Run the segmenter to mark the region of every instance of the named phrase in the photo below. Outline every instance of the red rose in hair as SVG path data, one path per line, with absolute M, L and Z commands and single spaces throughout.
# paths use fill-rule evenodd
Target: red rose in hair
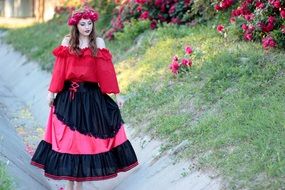
M 81 18 L 86 19 L 91 19 L 93 22 L 97 21 L 99 17 L 99 13 L 95 11 L 95 10 L 90 7 L 86 6 L 84 6 L 83 10 L 78 10 L 81 12 L 75 12 L 69 17 L 68 21 L 68 25 L 76 25 L 79 21 Z

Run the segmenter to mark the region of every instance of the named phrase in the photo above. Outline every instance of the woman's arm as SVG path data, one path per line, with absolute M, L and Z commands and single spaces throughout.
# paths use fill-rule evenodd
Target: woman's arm
M 101 85 L 101 90 L 105 93 L 112 93 L 116 96 L 118 96 L 120 92 L 118 83 L 115 70 L 114 65 L 112 61 L 112 55 L 110 51 L 106 46 L 103 38 L 97 37 L 96 40 L 96 44 L 98 49 L 100 49 L 100 55 L 98 55 L 98 59 L 97 66 L 99 84 Z
M 55 59 L 55 63 L 54 63 L 52 75 L 50 85 L 49 85 L 47 98 L 49 106 L 51 106 L 56 95 L 58 90 L 61 88 L 64 79 L 61 77 L 60 76 L 64 75 L 64 62 L 63 58 L 57 57 Z M 62 41 L 61 44 L 61 45 L 66 46 L 68 46 L 70 37 L 69 36 L 65 36 Z
M 120 109 L 121 108 L 122 108 L 124 101 L 122 97 L 121 98 L 120 93 L 114 93 L 115 97 L 116 97 L 116 101 Z M 96 40 L 97 48 L 106 48 L 106 46 L 103 38 L 101 38 L 97 37 Z

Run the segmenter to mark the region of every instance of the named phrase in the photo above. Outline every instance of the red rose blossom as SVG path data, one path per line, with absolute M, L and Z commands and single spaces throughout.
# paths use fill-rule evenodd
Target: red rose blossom
M 142 6 L 138 6 L 136 10 L 138 11 L 136 12 L 141 12 L 142 10 Z
M 192 60 L 190 59 L 183 58 L 181 64 L 182 62 L 182 65 L 191 67 L 192 65 Z
M 259 9 L 263 9 L 265 7 L 264 3 L 263 3 L 259 1 L 257 1 L 256 4 L 256 8 Z
M 266 36 L 268 37 L 262 39 L 262 44 L 264 49 L 267 49 L 272 48 L 277 46 L 275 45 L 277 45 L 275 40 L 270 36 Z
M 214 7 L 215 10 L 217 11 L 222 10 L 222 9 L 219 4 L 216 4 Z
M 273 3 L 273 6 L 276 8 L 280 8 L 281 6 L 281 4 L 279 0 L 275 0 Z
M 178 61 L 178 59 L 179 59 L 177 55 L 174 55 L 172 59 L 173 63 L 174 61 Z
M 236 21 L 235 17 L 230 17 L 229 21 L 231 22 L 229 23 L 235 23 Z
M 149 12 L 148 11 L 144 11 L 140 16 L 140 19 L 144 20 L 148 19 L 149 15 Z
M 245 33 L 244 36 L 244 40 L 249 41 L 251 41 L 253 39 L 253 35 L 250 33 Z
M 155 0 L 155 6 L 160 7 L 162 5 L 163 1 L 164 0 Z
M 156 20 L 152 20 L 151 25 L 150 23 L 150 28 L 153 29 L 155 29 L 157 27 L 157 23 Z
M 280 14 L 281 18 L 283 18 L 284 20 L 285 16 L 285 9 L 281 9 Z
M 224 31 L 224 26 L 220 24 L 219 24 L 216 29 L 217 29 L 218 32 L 221 33 Z
M 188 54 L 188 55 L 192 53 L 193 51 L 191 47 L 189 46 L 185 46 L 185 50 L 184 48 L 186 54 Z
M 252 21 L 254 18 L 254 14 L 252 13 L 250 14 L 244 15 L 244 18 L 248 21 Z
M 244 31 L 245 31 L 249 28 L 248 27 L 244 22 L 241 27 L 243 30 Z
M 169 68 L 172 72 L 174 74 L 178 74 L 178 71 L 180 66 L 178 62 L 179 61 L 173 61 L 169 66 Z

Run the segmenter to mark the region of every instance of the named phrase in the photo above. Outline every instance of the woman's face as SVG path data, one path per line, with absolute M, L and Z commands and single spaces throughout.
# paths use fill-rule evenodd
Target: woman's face
M 90 32 L 91 33 L 93 26 L 93 22 L 89 19 L 82 19 L 84 18 L 80 19 L 77 25 L 77 27 L 81 35 L 88 36 L 89 36 Z

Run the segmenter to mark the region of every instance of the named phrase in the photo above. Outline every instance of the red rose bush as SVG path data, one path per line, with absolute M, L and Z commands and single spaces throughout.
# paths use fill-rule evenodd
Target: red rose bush
M 227 10 L 231 11 L 230 18 L 230 22 L 234 23 L 238 26 L 244 40 L 248 41 L 257 40 L 261 40 L 263 48 L 267 49 L 277 47 L 285 48 L 285 1 L 277 0 L 220 0 L 215 2 L 214 9 L 217 11 L 222 13 Z M 220 27 L 219 33 L 222 29 Z

